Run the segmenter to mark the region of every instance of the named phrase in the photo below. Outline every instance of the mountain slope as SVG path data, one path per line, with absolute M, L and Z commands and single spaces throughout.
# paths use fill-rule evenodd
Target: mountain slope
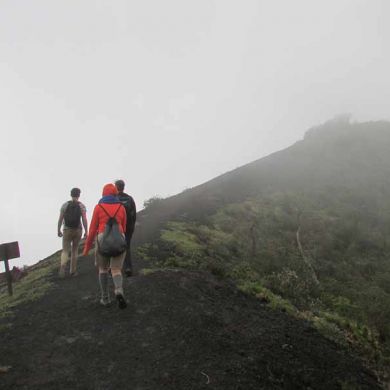
M 377 190 L 386 195 L 390 195 L 390 122 L 371 122 L 351 124 L 345 121 L 332 120 L 307 132 L 304 139 L 284 150 L 277 152 L 220 176 L 208 182 L 166 199 L 155 202 L 139 214 L 140 224 L 135 237 L 135 242 L 144 242 L 156 235 L 163 224 L 169 220 L 185 217 L 190 220 L 199 220 L 227 204 L 239 202 L 252 197 L 280 192 L 307 192 L 324 189 L 334 191 L 347 188 L 353 191 L 370 196 Z
M 225 174 L 199 186 L 167 199 L 151 202 L 139 215 L 139 224 L 136 234 L 139 256 L 157 268 L 174 267 L 205 270 L 234 281 L 239 288 L 267 298 L 272 304 L 293 305 L 302 317 L 308 318 L 333 339 L 353 346 L 360 350 L 363 356 L 386 377 L 390 371 L 390 217 L 390 122 L 350 123 L 344 120 L 333 120 L 308 131 L 303 139 L 290 147 Z
M 0 366 L 12 366 L 8 372 L 0 373 L 0 385 L 2 389 L 191 389 L 327 389 L 379 389 L 374 377 L 354 358 L 345 350 L 324 338 L 305 321 L 294 319 L 285 313 L 272 310 L 258 300 L 236 290 L 234 286 L 218 280 L 206 273 L 175 271 L 163 271 L 133 278 L 126 284 L 125 291 L 129 301 L 129 308 L 122 312 L 115 307 L 103 308 L 97 304 L 97 282 L 92 257 L 80 260 L 80 273 L 78 277 L 58 281 L 53 270 L 48 275 L 51 286 L 45 295 L 34 301 L 13 308 L 14 316 L 2 318 L 0 353 Z M 57 255 L 49 263 L 60 262 Z
M 162 268 L 131 279 L 124 287 L 130 302 L 128 311 L 118 311 L 115 306 L 105 310 L 98 305 L 98 286 L 92 258 L 81 259 L 80 277 L 58 281 L 55 272 L 58 255 L 54 256 L 15 286 L 16 298 L 12 301 L 0 296 L 0 366 L 12 366 L 11 370 L 0 370 L 1 388 L 40 389 L 111 389 L 124 388 L 147 389 L 286 389 L 379 389 L 375 378 L 351 352 L 355 347 L 362 348 L 364 357 L 385 374 L 390 354 L 390 245 L 388 238 L 390 229 L 390 124 L 385 122 L 355 124 L 333 121 L 309 131 L 303 140 L 284 150 L 235 170 L 171 198 L 153 201 L 139 215 L 135 241 L 139 269 L 149 266 Z M 226 279 L 218 280 L 204 269 Z M 314 325 L 328 336 L 320 335 Z

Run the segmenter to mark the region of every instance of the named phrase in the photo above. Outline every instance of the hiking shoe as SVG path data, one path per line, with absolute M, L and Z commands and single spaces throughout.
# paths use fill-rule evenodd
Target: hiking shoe
M 126 277 L 131 277 L 133 276 L 133 272 L 132 269 L 129 268 L 124 271 L 126 272 L 124 272 Z
M 110 298 L 108 297 L 102 297 L 100 300 L 100 304 L 105 307 L 106 307 L 110 306 L 111 302 Z
M 71 275 L 69 276 L 73 277 L 78 276 L 78 272 L 76 271 L 69 274 Z
M 127 306 L 127 304 L 122 294 L 118 293 L 120 294 L 116 294 L 116 299 L 118 303 L 118 308 L 121 309 L 125 309 Z

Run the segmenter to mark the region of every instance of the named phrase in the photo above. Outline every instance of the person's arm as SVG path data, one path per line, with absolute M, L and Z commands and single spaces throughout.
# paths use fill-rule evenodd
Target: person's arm
M 127 221 L 127 235 L 131 238 L 135 229 L 136 217 L 136 206 L 134 201 L 132 197 L 130 197 L 129 202 L 129 213 Z
M 126 233 L 127 227 L 127 214 L 124 206 L 122 206 L 121 209 L 122 218 L 121 219 L 121 224 L 123 231 L 123 233 Z
M 82 209 L 82 222 L 84 230 L 84 237 L 85 239 L 88 235 L 88 223 L 86 214 L 86 210 L 84 206 Z
M 131 198 L 132 215 L 132 219 L 133 225 L 135 225 L 136 219 L 136 215 L 137 211 L 136 210 L 136 206 L 135 202 L 133 198 Z
M 88 223 L 87 218 L 85 213 L 83 213 L 82 218 L 82 222 L 84 229 L 84 237 L 85 239 L 88 235 Z
M 58 221 L 58 237 L 62 237 L 63 235 L 62 231 L 61 230 L 62 225 L 64 217 L 64 213 L 61 209 L 60 215 Z
M 93 213 L 92 219 L 90 224 L 89 233 L 86 239 L 86 242 L 84 247 L 83 254 L 85 256 L 87 255 L 92 246 L 93 241 L 97 233 L 99 224 L 99 219 L 97 206 L 95 206 Z

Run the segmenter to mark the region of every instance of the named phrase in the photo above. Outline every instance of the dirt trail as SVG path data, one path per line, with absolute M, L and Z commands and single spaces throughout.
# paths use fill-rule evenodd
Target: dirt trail
M 146 276 L 137 276 L 126 282 L 125 290 L 129 303 L 128 309 L 121 311 L 115 306 L 104 308 L 98 305 L 98 286 L 92 258 L 80 259 L 80 275 L 74 279 L 57 280 L 56 275 L 51 276 L 55 281 L 55 287 L 41 299 L 29 305 L 20 307 L 10 329 L 1 332 L 0 363 L 12 366 L 10 372 L 0 375 L 0 389 L 94 389 L 98 390 L 121 389 L 143 390 L 158 389 L 194 390 L 201 389 L 239 390 L 262 389 L 379 389 L 375 378 L 345 351 L 320 335 L 307 323 L 293 319 L 284 313 L 273 311 L 260 302 L 237 291 L 234 287 L 219 281 L 207 274 L 178 271 L 157 272 Z

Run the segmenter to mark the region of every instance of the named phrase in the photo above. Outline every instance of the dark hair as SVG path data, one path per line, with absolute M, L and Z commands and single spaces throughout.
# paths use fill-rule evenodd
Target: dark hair
M 118 191 L 123 191 L 125 187 L 125 184 L 123 180 L 120 179 L 115 181 L 115 186 L 117 187 Z
M 82 191 L 78 188 L 72 188 L 70 193 L 71 197 L 76 197 L 78 198 L 80 196 L 81 192 Z

